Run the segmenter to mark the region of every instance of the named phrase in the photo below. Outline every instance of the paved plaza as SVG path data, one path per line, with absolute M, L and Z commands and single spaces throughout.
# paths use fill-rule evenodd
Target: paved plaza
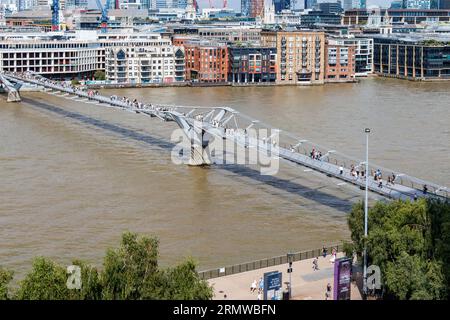
M 319 270 L 313 271 L 313 259 L 310 259 L 294 262 L 292 266 L 293 270 L 291 275 L 292 279 L 292 300 L 325 300 L 325 293 L 328 282 L 333 286 L 334 268 L 334 263 L 330 262 L 331 254 L 324 258 L 319 256 Z M 255 279 L 259 283 L 260 278 L 267 272 L 276 271 L 282 271 L 283 290 L 287 287 L 285 283 L 289 281 L 289 275 L 287 272 L 288 264 L 279 265 L 255 270 L 207 280 L 209 284 L 213 285 L 215 294 L 214 300 L 257 300 L 258 290 L 252 293 L 250 289 L 252 283 Z M 357 286 L 352 281 L 351 290 L 351 300 L 361 300 L 362 298 Z M 338 253 L 337 258 L 342 257 L 343 253 Z

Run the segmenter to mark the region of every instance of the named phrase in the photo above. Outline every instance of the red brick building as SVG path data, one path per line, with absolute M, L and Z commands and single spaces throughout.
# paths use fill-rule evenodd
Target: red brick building
M 351 82 L 355 81 L 355 46 L 346 46 L 337 44 L 330 39 L 326 45 L 325 58 L 325 82 Z
M 214 83 L 227 82 L 229 68 L 228 55 L 228 49 L 226 44 L 196 41 L 192 41 L 184 43 L 185 51 L 186 75 L 186 80 Z
M 250 0 L 249 7 L 249 17 L 254 18 L 259 17 L 263 17 L 264 15 L 264 0 Z

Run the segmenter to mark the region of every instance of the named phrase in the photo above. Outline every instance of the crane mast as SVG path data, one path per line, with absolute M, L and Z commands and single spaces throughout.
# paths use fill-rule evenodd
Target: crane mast
M 101 28 L 102 32 L 106 32 L 107 30 L 109 18 L 108 15 L 108 11 L 110 7 L 110 0 L 106 0 L 105 6 L 102 6 L 102 5 L 100 0 L 96 0 L 97 7 L 101 10 Z

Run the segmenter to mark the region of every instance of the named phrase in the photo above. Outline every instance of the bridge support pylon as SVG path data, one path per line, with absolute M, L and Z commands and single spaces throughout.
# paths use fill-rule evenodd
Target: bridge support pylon
M 205 131 L 201 129 L 201 132 L 191 132 L 189 135 L 191 139 L 191 149 L 189 161 L 188 165 L 193 166 L 202 166 L 211 164 L 211 160 L 207 151 L 206 150 L 208 143 L 204 139 Z M 196 134 L 196 137 L 192 138 L 192 134 Z
M 7 102 L 20 102 L 21 100 L 20 93 L 19 95 L 19 90 L 21 86 L 21 84 L 16 84 L 15 86 L 1 74 L 0 75 L 0 81 L 3 88 L 8 94 L 7 98 Z
M 21 100 L 21 98 L 19 92 L 15 90 L 10 90 L 12 91 L 8 91 L 7 102 L 20 102 Z
M 177 112 L 171 112 L 170 115 L 172 118 L 179 126 L 182 130 L 186 139 L 184 146 L 184 150 L 189 150 L 189 159 L 187 162 L 188 165 L 193 166 L 202 166 L 211 164 L 211 160 L 207 150 L 208 145 L 209 141 L 205 139 L 206 131 L 202 127 L 202 122 L 198 121 L 188 121 L 184 115 Z

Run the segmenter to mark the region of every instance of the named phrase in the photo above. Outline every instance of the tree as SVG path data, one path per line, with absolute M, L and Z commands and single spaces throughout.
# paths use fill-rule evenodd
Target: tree
M 105 80 L 106 78 L 105 72 L 101 70 L 97 70 L 94 74 L 95 81 L 96 80 Z
M 368 265 L 372 264 L 379 265 L 386 292 L 388 297 L 399 299 L 442 299 L 446 297 L 449 278 L 450 246 L 450 207 L 448 203 L 444 203 L 422 199 L 414 202 L 407 201 L 379 202 L 369 210 L 368 219 L 368 237 L 364 240 L 364 207 L 362 203 L 355 204 L 348 218 L 348 223 L 351 233 L 352 244 L 347 246 L 346 252 L 355 251 L 361 258 L 365 240 L 367 245 L 368 259 Z
M 15 298 L 21 300 L 65 300 L 69 299 L 69 290 L 66 285 L 67 278 L 66 274 L 66 270 L 52 261 L 42 257 L 39 257 L 34 260 L 33 264 L 32 271 L 26 275 L 25 279 L 20 283 L 20 287 Z
M 143 299 L 212 299 L 213 291 L 206 281 L 200 279 L 195 269 L 195 263 L 191 258 L 172 268 L 158 269 L 158 247 L 159 243 L 156 238 L 138 237 L 137 234 L 127 232 L 123 234 L 120 248 L 108 250 L 103 263 L 103 271 L 99 272 L 96 268 L 80 260 L 72 261 L 73 265 L 80 267 L 81 275 L 81 288 L 75 288 L 69 289 L 67 285 L 68 279 L 66 268 L 48 259 L 41 257 L 35 259 L 31 270 L 20 283 L 15 299 L 26 300 L 95 300 L 104 299 L 108 300 Z M 12 273 L 0 268 L 0 299 L 8 299 L 8 294 L 7 284 L 12 280 Z
M 174 268 L 169 268 L 160 273 L 159 276 L 160 288 L 162 289 L 159 293 L 161 299 L 182 300 L 207 300 L 212 298 L 213 294 L 213 289 L 208 285 L 206 281 L 202 281 L 199 277 L 195 269 L 196 265 L 192 259 L 189 259 Z
M 148 238 L 144 237 L 138 238 L 137 234 L 127 232 L 123 234 L 120 248 L 108 251 L 103 264 L 102 280 L 103 292 L 102 297 L 105 299 L 211 299 L 214 293 L 205 280 L 201 280 L 195 270 L 195 263 L 190 259 L 183 263 L 173 268 L 163 269 L 158 269 L 158 251 L 159 241 L 155 238 Z
M 142 289 L 144 285 L 152 282 L 157 270 L 158 246 L 158 241 L 154 238 L 142 238 L 138 239 L 137 234 L 127 232 L 123 234 L 120 248 L 114 250 L 110 249 L 107 253 L 104 262 L 104 270 L 102 275 L 103 295 L 103 299 L 140 299 L 142 296 Z
M 9 295 L 8 288 L 9 283 L 13 278 L 13 272 L 9 270 L 4 269 L 0 266 L 0 300 L 5 300 L 9 299 Z
M 102 297 L 102 286 L 98 270 L 94 267 L 80 260 L 74 260 L 71 265 L 79 266 L 81 269 L 81 289 L 72 289 L 70 292 L 71 298 L 81 300 L 100 300 Z

